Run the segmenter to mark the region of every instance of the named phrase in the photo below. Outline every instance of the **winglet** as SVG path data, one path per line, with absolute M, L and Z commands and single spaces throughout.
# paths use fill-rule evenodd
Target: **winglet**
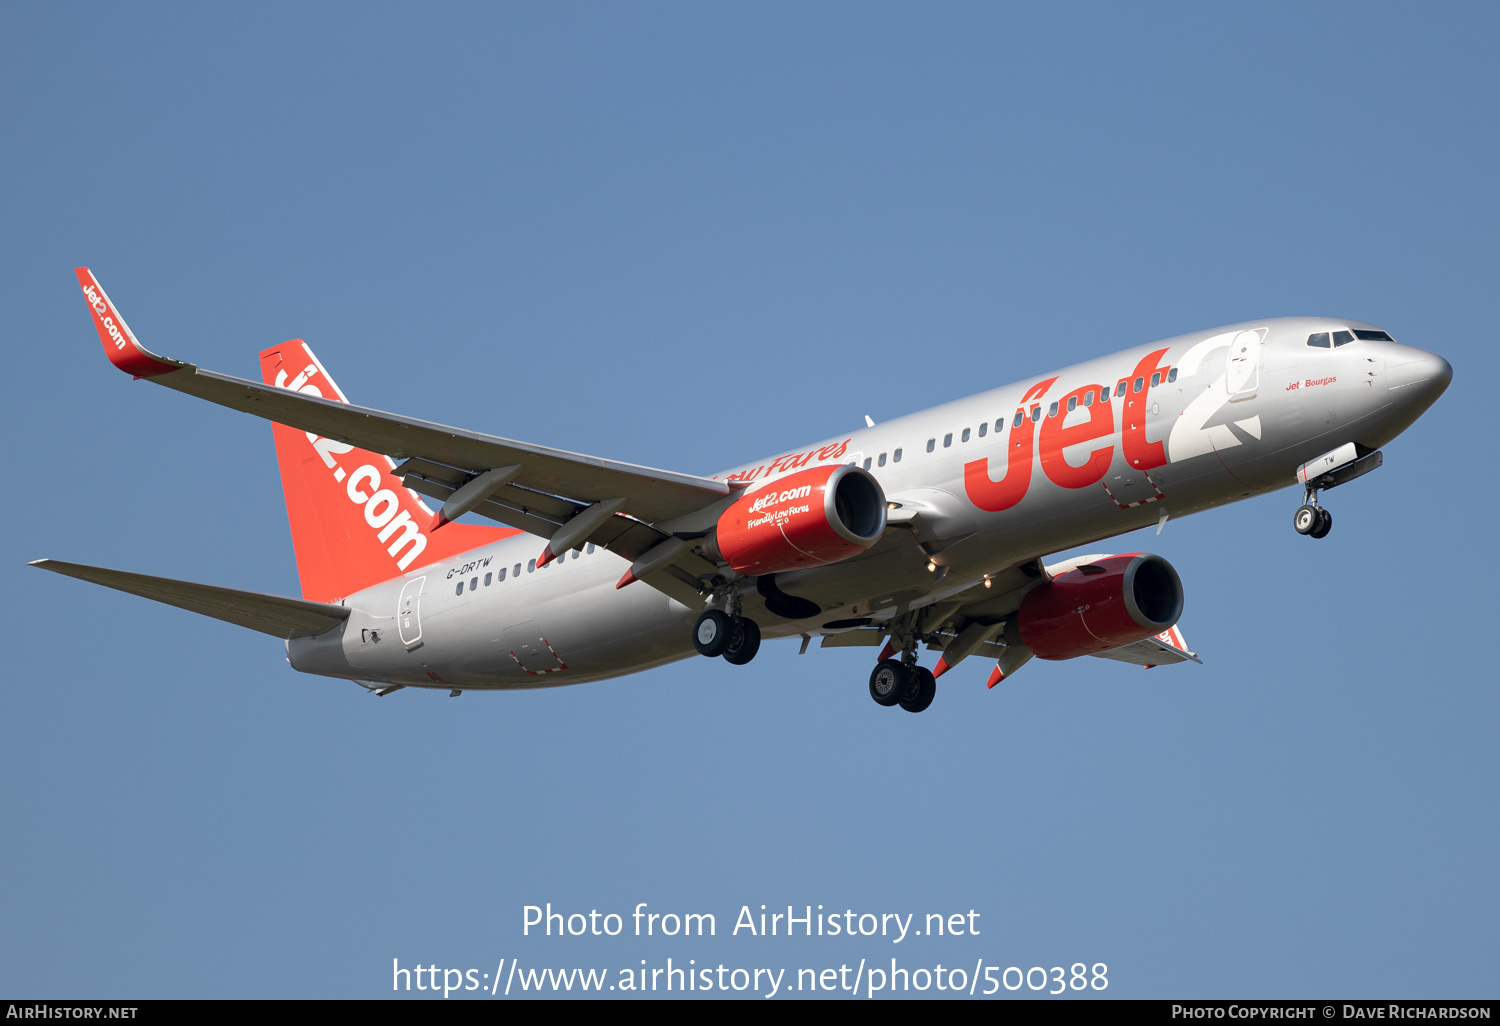
M 74 271 L 90 309 L 92 317 L 107 356 L 115 366 L 137 378 L 156 376 L 177 370 L 189 365 L 158 356 L 141 346 L 88 267 L 79 267 Z
M 950 669 L 944 658 L 940 657 L 933 670 L 933 675 L 935 679 L 941 676 Z
M 1005 676 L 997 662 L 996 666 L 992 671 L 986 685 L 987 689 L 991 689 L 1001 682 Z

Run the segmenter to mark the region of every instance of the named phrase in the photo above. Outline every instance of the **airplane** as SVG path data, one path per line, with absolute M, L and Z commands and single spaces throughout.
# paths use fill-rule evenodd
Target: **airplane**
M 974 654 L 994 663 L 986 686 L 1010 679 L 1026 662 L 1093 656 L 1146 666 L 1199 661 L 1179 629 L 1185 594 L 1177 570 L 1153 552 L 1099 553 L 1047 563 L 1053 554 L 1277 489 L 1301 486 L 1294 531 L 1317 540 L 1329 534 L 1333 518 L 1318 496 L 1382 466 L 1383 448 L 1432 405 L 1452 381 L 1449 362 L 1367 323 L 1336 318 L 1287 317 L 1245 322 L 1146 344 L 877 424 L 708 476 L 655 469 L 431 423 L 353 405 L 303 339 L 263 350 L 259 383 L 156 355 L 139 343 L 88 267 L 75 271 L 108 359 L 129 375 L 272 421 L 302 598 L 264 594 L 47 559 L 30 564 L 284 638 L 288 663 L 298 671 L 354 681 L 380 697 L 408 687 L 464 692 L 560 686 L 615 678 L 700 654 L 746 665 L 764 638 L 820 638 L 820 647 L 880 647 L 868 684 L 875 703 L 921 713 L 934 701 L 937 679 Z M 921 645 L 940 654 L 931 670 L 918 664 Z M 499 526 L 458 521 L 470 513 Z

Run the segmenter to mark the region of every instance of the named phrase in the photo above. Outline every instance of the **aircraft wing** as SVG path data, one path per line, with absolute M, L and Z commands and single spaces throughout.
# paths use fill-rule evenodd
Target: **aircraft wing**
M 623 499 L 617 511 L 646 522 L 669 521 L 697 511 L 731 494 L 725 482 L 554 449 L 437 424 L 211 372 L 154 354 L 138 342 L 88 268 L 75 269 L 109 360 L 126 373 L 227 407 L 398 459 L 413 458 L 459 471 L 470 478 L 501 468 L 520 468 L 508 478 L 509 486 L 545 496 L 562 496 L 583 506 Z M 543 526 L 537 533 L 549 538 L 552 534 Z
M 349 616 L 350 610 L 341 606 L 189 582 L 48 559 L 32 561 L 29 565 L 133 594 L 285 639 L 315 636 L 335 627 Z
M 938 678 L 971 654 L 998 660 L 1000 665 L 990 679 L 990 687 L 1031 658 L 1030 650 L 1006 637 L 1006 621 L 1015 615 L 1025 594 L 1043 580 L 1104 556 L 1095 553 L 1044 566 L 1039 559 L 1025 561 L 988 577 L 988 587 L 971 582 L 948 594 L 939 593 L 925 609 L 912 612 L 905 621 L 893 620 L 890 625 L 866 622 L 864 627 L 827 635 L 822 647 L 877 645 L 887 632 L 897 634 L 912 629 L 939 639 L 927 647 L 943 652 L 932 672 Z M 1188 649 L 1180 627 L 1175 626 L 1144 640 L 1091 655 L 1146 667 L 1191 661 L 1202 664 L 1197 654 Z
M 1179 627 L 1175 626 L 1160 634 L 1129 645 L 1099 653 L 1094 653 L 1095 657 L 1116 660 L 1150 668 L 1154 666 L 1189 661 L 1202 663 L 1197 654 L 1187 649 L 1186 643 Z

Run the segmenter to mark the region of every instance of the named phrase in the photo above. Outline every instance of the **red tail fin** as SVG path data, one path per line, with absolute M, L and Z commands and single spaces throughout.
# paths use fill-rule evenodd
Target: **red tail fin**
M 439 536 L 428 533 L 434 513 L 390 472 L 396 465 L 388 457 L 278 424 L 272 424 L 303 597 L 315 601 L 330 602 L 410 570 L 519 533 L 513 529 L 451 524 Z M 348 401 L 304 341 L 293 340 L 259 354 L 264 383 L 344 402 Z

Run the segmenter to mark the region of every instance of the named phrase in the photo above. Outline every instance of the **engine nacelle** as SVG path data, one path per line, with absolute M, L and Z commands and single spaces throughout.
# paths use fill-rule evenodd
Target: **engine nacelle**
M 1105 651 L 1149 638 L 1173 626 L 1180 618 L 1185 600 L 1179 575 L 1167 561 L 1153 554 L 1135 553 L 1105 557 L 1066 572 L 1031 590 L 1023 599 L 1016 620 L 1020 640 L 1040 659 L 1060 660 Z
M 879 539 L 886 525 L 887 503 L 881 486 L 870 473 L 851 465 L 807 469 L 778 479 L 737 499 L 722 515 L 703 545 L 709 558 L 721 559 L 738 572 L 760 575 L 833 563 L 867 549 Z

